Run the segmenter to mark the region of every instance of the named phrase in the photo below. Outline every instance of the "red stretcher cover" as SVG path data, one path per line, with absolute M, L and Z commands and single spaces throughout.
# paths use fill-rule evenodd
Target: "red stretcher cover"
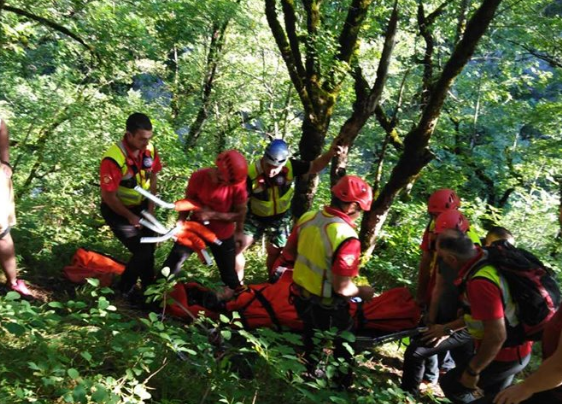
M 297 331 L 302 329 L 302 325 L 293 306 L 290 301 L 290 286 L 292 282 L 292 271 L 286 271 L 276 283 L 268 283 L 248 285 L 248 290 L 240 294 L 233 300 L 220 307 L 221 312 L 225 313 L 239 312 L 242 323 L 246 329 L 265 327 L 281 329 L 286 328 Z M 416 327 L 419 323 L 421 313 L 411 294 L 406 287 L 390 289 L 368 302 L 350 303 L 350 313 L 355 319 L 357 332 L 388 333 Z M 190 320 L 191 316 L 184 310 L 188 310 L 193 316 L 203 315 L 212 318 L 217 318 L 219 314 L 215 302 L 210 305 L 205 303 L 205 298 L 193 299 L 190 295 L 201 296 L 204 288 L 197 284 L 189 283 L 187 284 L 177 284 L 171 296 L 175 302 L 167 305 L 167 312 L 175 316 Z M 207 299 L 208 303 L 213 300 Z

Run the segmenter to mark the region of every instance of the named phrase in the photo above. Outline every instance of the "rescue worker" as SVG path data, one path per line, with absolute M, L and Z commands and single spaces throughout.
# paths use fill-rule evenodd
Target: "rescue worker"
M 371 300 L 375 290 L 369 286 L 357 286 L 352 279 L 359 274 L 360 243 L 353 223 L 360 217 L 363 211 L 369 211 L 372 201 L 372 189 L 359 177 L 347 175 L 341 178 L 332 188 L 332 197 L 330 205 L 319 211 L 311 211 L 304 214 L 298 221 L 289 238 L 275 267 L 294 267 L 291 297 L 298 315 L 304 324 L 303 334 L 306 365 L 309 376 L 317 374 L 318 352 L 315 352 L 314 336 L 315 330 L 327 331 L 334 326 L 339 332 L 352 331 L 354 322 L 349 312 L 349 298 L 358 297 L 365 301 Z M 347 389 L 352 383 L 352 355 L 344 346 L 344 340 L 338 334 L 334 341 L 334 357 L 344 359 L 348 366 L 339 369 L 335 377 L 336 384 Z
M 439 189 L 433 193 L 428 200 L 427 212 L 430 216 L 430 220 L 425 230 L 420 247 L 422 251 L 422 256 L 419 264 L 416 300 L 420 306 L 425 307 L 429 302 L 432 288 L 430 282 L 434 267 L 436 258 L 435 253 L 435 236 L 434 232 L 435 226 L 435 220 L 439 214 L 449 210 L 457 210 L 460 206 L 460 199 L 454 191 L 450 189 Z
M 428 200 L 427 209 L 430 219 L 423 236 L 421 245 L 422 255 L 419 266 L 416 301 L 425 312 L 424 325 L 430 325 L 437 322 L 442 324 L 456 318 L 455 306 L 446 303 L 440 306 L 436 304 L 430 305 L 437 277 L 437 260 L 435 252 L 435 222 L 437 217 L 444 212 L 458 210 L 461 204 L 460 199 L 452 189 L 439 189 L 431 194 Z M 423 378 L 430 384 L 436 384 L 439 377 L 440 367 L 444 372 L 455 366 L 448 352 L 444 351 L 437 356 L 428 356 L 423 366 L 424 372 Z M 419 384 L 407 375 L 406 380 L 412 380 L 404 385 L 405 389 L 412 392 L 417 391 Z M 449 300 L 444 297 L 443 302 Z
M 529 362 L 532 345 L 529 341 L 520 342 L 514 338 L 507 326 L 519 323 L 515 315 L 515 304 L 510 295 L 508 286 L 503 282 L 496 268 L 492 265 L 479 265 L 486 257 L 486 253 L 461 231 L 456 230 L 445 230 L 437 239 L 437 254 L 446 264 L 458 271 L 457 283 L 464 289 L 461 296 L 461 300 L 464 307 L 464 321 L 475 343 L 475 353 L 468 362 L 450 371 L 439 380 L 446 397 L 454 403 L 470 403 L 476 399 L 475 393 L 480 389 L 489 395 L 495 394 L 510 384 L 515 374 L 521 371 Z
M 190 219 L 204 224 L 208 222 L 207 226 L 221 241 L 220 245 L 213 244 L 209 245 L 220 273 L 221 279 L 226 286 L 225 291 L 218 296 L 222 300 L 228 300 L 241 290 L 241 283 L 235 271 L 235 246 L 234 237 L 235 229 L 242 227 L 247 207 L 247 199 L 246 182 L 248 166 L 244 156 L 235 150 L 229 150 L 219 154 L 216 160 L 216 166 L 199 170 L 193 173 L 188 182 L 185 197 L 203 207 L 202 210 L 191 213 Z M 176 242 L 163 265 L 170 268 L 172 273 L 178 273 L 183 263 L 189 256 L 193 250 Z M 185 220 L 189 212 L 180 212 L 179 221 Z
M 450 368 L 466 363 L 471 356 L 473 351 L 472 337 L 465 329 L 464 322 L 458 315 L 458 289 L 454 282 L 458 276 L 455 269 L 448 266 L 437 258 L 435 266 L 435 284 L 432 291 L 429 310 L 426 317 L 425 324 L 429 329 L 418 338 L 413 339 L 405 352 L 401 388 L 414 395 L 419 394 L 419 388 L 424 376 L 427 378 L 426 367 L 431 367 L 428 373 L 436 378 L 428 381 L 434 384 L 438 378 L 437 355 L 445 357 L 450 354 L 455 362 L 450 364 Z M 462 213 L 457 210 L 449 210 L 440 214 L 435 220 L 434 234 L 438 235 L 448 229 L 456 229 L 468 235 L 475 244 L 479 244 L 479 239 Z
M 266 147 L 263 157 L 249 165 L 247 182 L 249 197 L 249 207 L 243 228 L 238 229 L 236 236 L 237 249 L 236 260 L 236 270 L 241 280 L 243 279 L 245 263 L 244 251 L 265 234 L 267 255 L 266 265 L 269 272 L 286 242 L 293 223 L 290 208 L 294 192 L 293 185 L 295 178 L 306 174 L 315 174 L 324 169 L 333 157 L 341 152 L 342 147 L 333 142 L 329 150 L 311 162 L 290 158 L 288 145 L 284 140 L 275 139 Z
M 153 136 L 153 126 L 148 116 L 142 113 L 133 113 L 127 118 L 125 135 L 121 140 L 113 145 L 103 154 L 100 167 L 101 213 L 105 221 L 109 226 L 114 234 L 132 254 L 119 281 L 118 289 L 127 299 L 132 297 L 139 276 L 143 290 L 154 281 L 154 244 L 140 244 L 140 238 L 154 235 L 150 230 L 141 226 L 139 222 L 142 210 L 146 210 L 152 213 L 154 209 L 153 203 L 135 191 L 134 187 L 138 185 L 154 194 L 157 189 L 157 176 L 162 167 L 157 151 L 150 141 Z
M 16 224 L 15 207 L 12 180 L 12 168 L 10 164 L 9 143 L 9 137 L 8 128 L 4 120 L 0 119 L 0 265 L 6 277 L 8 287 L 23 296 L 32 296 L 32 294 L 23 280 L 17 278 L 17 269 L 14 243 L 10 231 L 12 227 Z

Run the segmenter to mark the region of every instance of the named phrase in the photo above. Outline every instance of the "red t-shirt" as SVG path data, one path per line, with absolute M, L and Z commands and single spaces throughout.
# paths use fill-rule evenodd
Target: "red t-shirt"
M 504 307 L 502 297 L 502 293 L 499 287 L 486 279 L 477 278 L 468 281 L 466 290 L 470 304 L 471 315 L 476 320 L 484 321 L 491 320 L 498 320 L 504 318 Z M 517 361 L 531 353 L 532 346 L 532 342 L 528 341 L 518 346 L 502 348 L 496 356 L 495 360 L 504 362 L 509 361 Z M 481 252 L 478 257 L 473 261 L 469 268 L 482 256 Z M 461 274 L 467 270 L 461 270 Z
M 332 271 L 335 274 L 342 276 L 356 277 L 359 273 L 359 263 L 361 248 L 359 240 L 354 238 L 343 241 L 336 251 L 333 258 Z M 344 213 L 336 209 L 326 206 L 323 210 L 330 215 L 338 216 L 347 222 L 350 226 L 355 227 L 353 221 Z M 298 245 L 298 233 L 299 227 L 295 226 L 292 231 L 287 242 L 288 245 Z M 284 258 L 294 260 L 295 257 L 286 257 Z
M 116 192 L 122 179 L 122 170 L 116 163 L 116 162 L 109 158 L 106 158 L 102 160 L 100 167 L 100 187 L 104 190 L 110 192 Z M 142 168 L 144 156 L 144 152 L 139 152 L 135 158 L 127 145 L 124 137 L 123 142 L 127 151 L 128 157 L 126 161 L 135 165 L 139 170 Z M 162 167 L 157 151 L 154 148 L 154 156 L 151 170 L 153 173 L 157 173 L 161 171 Z
M 245 205 L 248 199 L 245 181 L 235 185 L 230 185 L 214 183 L 211 176 L 211 171 L 216 168 L 206 168 L 194 172 L 189 180 L 186 191 L 186 198 L 193 200 L 205 207 L 217 212 L 224 213 L 232 212 L 234 205 Z M 230 221 L 215 220 L 211 220 L 207 227 L 216 234 L 219 239 L 223 240 L 232 236 L 235 230 L 235 223 Z

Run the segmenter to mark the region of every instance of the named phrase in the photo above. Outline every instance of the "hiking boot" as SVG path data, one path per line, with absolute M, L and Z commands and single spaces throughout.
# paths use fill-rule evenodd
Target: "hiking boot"
M 33 297 L 32 293 L 28 288 L 24 281 L 20 279 L 18 279 L 14 285 L 13 283 L 10 287 L 13 291 L 17 292 L 24 297 Z

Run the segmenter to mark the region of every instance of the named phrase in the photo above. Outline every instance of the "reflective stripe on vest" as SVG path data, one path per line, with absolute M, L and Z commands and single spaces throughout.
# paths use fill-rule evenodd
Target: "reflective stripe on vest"
M 341 243 L 350 238 L 358 238 L 357 234 L 351 226 L 341 218 L 328 214 L 324 211 L 305 213 L 298 222 L 299 230 L 297 256 L 293 273 L 293 281 L 314 295 L 325 298 L 332 298 L 333 286 L 333 275 L 331 269 L 333 261 L 333 255 Z
M 109 158 L 117 163 L 122 173 L 122 177 L 117 192 L 117 196 L 122 203 L 127 206 L 139 206 L 145 198 L 133 189 L 136 185 L 140 185 L 144 190 L 150 190 L 150 177 L 146 169 L 142 169 L 135 174 L 136 167 L 132 167 L 127 164 L 127 151 L 122 141 L 119 141 L 109 148 L 102 157 L 102 159 Z M 154 149 L 153 145 L 149 143 L 146 150 L 148 151 L 151 158 L 154 159 Z
M 250 202 L 250 210 L 252 214 L 261 217 L 269 217 L 284 213 L 288 211 L 291 205 L 291 201 L 294 193 L 293 184 L 294 175 L 293 174 L 293 169 L 290 159 L 284 167 L 285 171 L 283 184 L 277 185 L 269 185 L 266 181 L 272 179 L 264 179 L 263 172 L 261 166 L 261 159 L 249 165 L 248 170 L 248 175 L 251 181 Z
M 501 291 L 504 310 L 504 317 L 507 325 L 514 327 L 518 325 L 519 321 L 516 315 L 516 307 L 510 294 L 507 282 L 492 265 L 487 265 L 476 271 L 476 273 L 470 277 L 471 280 L 477 278 L 484 278 L 489 280 L 497 286 Z M 465 323 L 469 332 L 473 338 L 479 340 L 483 339 L 484 333 L 483 321 L 474 319 L 470 314 L 465 314 L 464 317 Z M 467 293 L 466 290 L 463 294 L 463 302 L 467 307 L 471 307 L 467 297 Z

